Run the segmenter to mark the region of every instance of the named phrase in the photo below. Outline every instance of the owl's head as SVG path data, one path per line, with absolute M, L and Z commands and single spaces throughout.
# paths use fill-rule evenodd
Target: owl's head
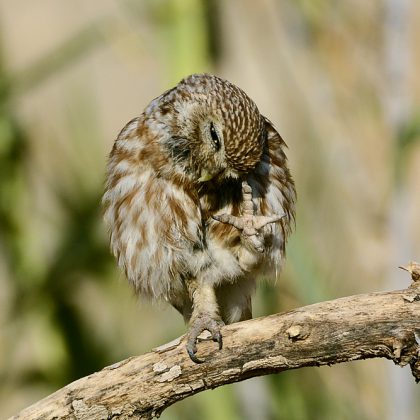
M 237 178 L 254 168 L 261 158 L 265 141 L 264 120 L 255 104 L 241 89 L 227 81 L 208 74 L 196 74 L 183 79 L 177 86 L 160 97 L 162 114 L 168 114 L 169 108 L 171 113 L 170 136 L 165 140 L 165 145 L 168 149 L 176 164 L 183 167 L 188 176 L 195 181 L 204 182 L 214 179 L 221 179 L 230 177 Z

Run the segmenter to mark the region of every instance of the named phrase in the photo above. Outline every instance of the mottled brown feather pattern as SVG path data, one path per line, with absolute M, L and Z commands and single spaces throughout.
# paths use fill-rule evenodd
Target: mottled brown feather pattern
M 259 113 L 257 106 L 242 90 L 227 81 L 211 75 L 191 75 L 151 102 L 140 117 L 133 119 L 124 127 L 114 144 L 109 159 L 105 194 L 103 199 L 105 219 L 110 232 L 112 250 L 127 277 L 139 294 L 155 298 L 164 298 L 173 304 L 188 320 L 199 306 L 191 292 L 206 284 L 214 288 L 219 313 L 225 322 L 233 322 L 251 316 L 251 296 L 258 273 L 268 267 L 280 267 L 284 256 L 286 240 L 294 225 L 296 193 L 284 151 L 285 143 L 269 121 Z M 285 213 L 285 217 L 279 222 L 266 225 L 263 229 L 265 249 L 259 265 L 250 270 L 240 266 L 239 255 L 242 246 L 241 234 L 235 227 L 215 221 L 211 216 L 226 213 L 241 217 L 243 200 L 241 186 L 242 180 L 246 180 L 252 188 L 255 214 L 269 215 Z M 210 129 L 216 130 L 219 146 L 212 141 Z M 205 182 L 198 182 L 204 174 L 210 179 Z

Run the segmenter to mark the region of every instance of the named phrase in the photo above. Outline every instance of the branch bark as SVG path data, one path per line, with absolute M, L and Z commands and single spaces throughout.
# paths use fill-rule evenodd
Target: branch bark
M 175 402 L 202 391 L 257 376 L 310 366 L 319 366 L 379 357 L 386 358 L 401 366 L 410 365 L 415 381 L 420 382 L 420 284 L 411 270 L 413 282 L 409 288 L 398 291 L 357 295 L 311 305 L 288 312 L 225 326 L 222 331 L 225 346 L 218 352 L 215 342 L 205 341 L 199 344 L 199 357 L 207 359 L 204 364 L 194 364 L 186 353 L 184 339 L 181 338 L 141 356 L 129 358 L 74 382 L 20 412 L 12 419 L 88 419 L 131 418 L 150 419 Z

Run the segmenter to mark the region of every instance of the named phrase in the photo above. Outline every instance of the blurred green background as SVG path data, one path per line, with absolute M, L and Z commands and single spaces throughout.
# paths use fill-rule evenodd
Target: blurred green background
M 141 354 L 184 333 L 186 326 L 171 307 L 136 300 L 110 255 L 100 207 L 106 159 L 116 135 L 128 120 L 140 114 L 150 100 L 191 72 L 213 72 L 241 86 L 274 123 L 289 145 L 288 155 L 298 191 L 297 229 L 288 245 L 288 261 L 278 283 L 261 283 L 255 301 L 255 316 L 287 310 L 297 306 L 351 294 L 405 287 L 410 280 L 396 267 L 420 256 L 420 3 L 413 0 L 227 0 L 37 0 L 0 0 L 0 418 L 5 418 L 73 380 L 132 355 Z M 255 379 L 202 393 L 172 406 L 162 415 L 162 419 L 391 419 L 408 420 L 420 418 L 420 388 L 415 386 L 408 368 L 400 369 L 385 360 L 372 360 L 339 366 L 305 369 Z

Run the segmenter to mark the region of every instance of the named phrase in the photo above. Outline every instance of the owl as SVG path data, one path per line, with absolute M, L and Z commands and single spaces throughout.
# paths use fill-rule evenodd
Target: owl
M 109 230 L 111 249 L 128 280 L 138 294 L 155 299 L 164 299 L 178 311 L 189 325 L 186 340 L 187 353 L 194 362 L 203 362 L 196 356 L 198 336 L 206 330 L 222 349 L 221 326 L 251 318 L 251 299 L 258 275 L 278 272 L 284 259 L 286 241 L 294 225 L 296 193 L 294 183 L 288 168 L 284 142 L 269 120 L 261 115 L 256 105 L 245 92 L 230 82 L 209 74 L 195 74 L 187 77 L 152 101 L 140 116 L 132 120 L 123 128 L 114 144 L 108 161 L 106 185 L 103 198 L 104 218 Z

